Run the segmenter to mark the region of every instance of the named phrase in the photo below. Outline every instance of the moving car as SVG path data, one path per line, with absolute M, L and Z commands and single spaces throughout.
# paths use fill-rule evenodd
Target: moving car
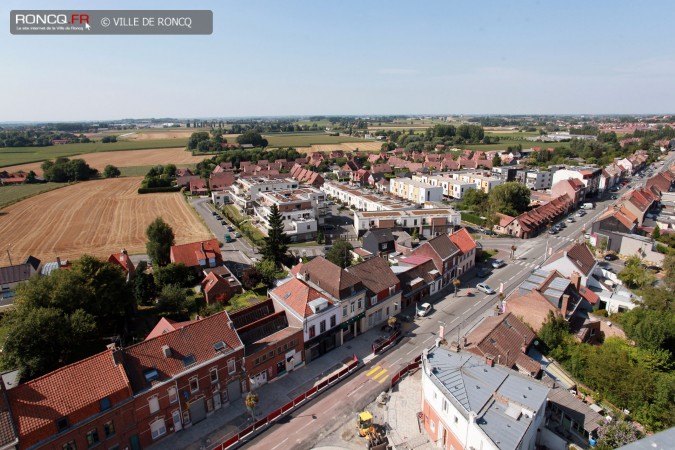
M 419 306 L 419 308 L 416 308 L 417 316 L 422 317 L 423 317 L 429 313 L 432 309 L 433 308 L 431 304 L 427 303 L 424 303 Z
M 496 293 L 490 286 L 484 283 L 478 283 L 476 286 L 476 288 L 480 291 L 485 293 L 491 295 Z
M 483 277 L 487 277 L 489 275 L 490 271 L 488 268 L 480 268 L 477 273 L 477 276 L 483 278 Z
M 492 267 L 496 269 L 500 268 L 506 265 L 506 263 L 502 260 L 496 260 L 492 263 Z

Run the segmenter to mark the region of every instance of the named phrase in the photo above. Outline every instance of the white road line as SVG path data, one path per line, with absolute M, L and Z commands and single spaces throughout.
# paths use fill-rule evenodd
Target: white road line
M 419 350 L 415 348 L 410 351 L 405 354 L 408 355 L 416 351 L 417 351 Z
M 425 343 L 434 338 L 434 336 L 432 335 L 430 336 L 425 340 L 422 342 Z
M 394 365 L 400 361 L 401 361 L 402 357 L 398 359 L 391 365 Z
M 357 388 L 353 390 L 348 394 L 346 395 L 349 397 L 355 393 L 365 385 L 363 384 Z
M 285 438 L 285 439 L 275 446 L 274 447 L 273 446 L 271 450 L 274 450 L 285 443 L 288 439 L 289 438 Z
M 450 323 L 451 323 L 451 324 L 460 319 L 458 318 L 453 319 Z
M 304 425 L 297 430 L 299 431 L 313 424 L 313 420 L 308 421 L 305 425 Z

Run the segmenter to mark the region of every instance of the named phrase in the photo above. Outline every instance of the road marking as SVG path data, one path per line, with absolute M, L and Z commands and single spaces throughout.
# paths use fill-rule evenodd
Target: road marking
M 287 438 L 285 438 L 285 439 L 275 446 L 274 447 L 273 446 L 271 450 L 274 450 L 283 444 L 289 439 Z
M 434 338 L 435 336 L 432 335 L 430 336 L 424 341 L 422 342 L 425 343 Z
M 355 393 L 363 387 L 364 386 L 363 384 L 357 388 L 353 390 L 348 394 L 347 393 L 347 397 L 349 397 Z
M 386 369 L 381 370 L 379 373 L 372 377 L 373 380 L 377 380 L 380 377 L 384 375 L 388 372 Z
M 408 355 L 416 351 L 417 351 L 419 350 L 415 348 L 410 351 L 405 354 Z
M 298 429 L 298 431 L 303 429 L 313 424 L 313 420 L 311 420 L 304 425 Z
M 377 366 L 371 370 L 367 373 L 366 372 L 366 376 L 370 376 L 375 372 L 381 369 L 381 367 L 379 366 Z
M 378 381 L 379 384 L 383 384 L 382 383 L 389 380 L 389 378 L 387 377 L 383 377 L 382 379 Z
M 391 365 L 394 365 L 398 363 L 400 360 L 401 362 L 402 357 L 398 359 Z

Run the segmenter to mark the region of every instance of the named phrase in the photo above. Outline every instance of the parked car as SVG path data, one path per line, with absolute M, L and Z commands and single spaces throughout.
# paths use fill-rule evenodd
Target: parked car
M 572 217 L 568 217 L 567 220 L 568 223 L 574 223 L 575 221 L 576 220 Z
M 233 242 L 233 239 L 231 235 L 226 233 L 224 236 L 225 242 L 228 243 Z
M 426 315 L 431 312 L 432 308 L 433 308 L 431 304 L 427 303 L 423 303 L 420 307 L 416 309 L 417 316 L 422 317 Z
M 558 230 L 554 228 L 552 228 L 548 230 L 548 233 L 552 235 L 554 235 L 558 233 Z
M 590 233 L 584 233 L 584 238 L 587 240 L 591 238 L 591 237 Z
M 604 260 L 607 261 L 613 261 L 619 258 L 615 255 L 616 254 L 611 253 L 604 255 Z
M 224 220 L 222 220 L 220 221 L 221 225 L 226 225 L 226 221 Z
M 476 286 L 477 289 L 482 292 L 486 294 L 491 295 L 496 293 L 490 286 L 484 283 L 478 283 Z
M 502 260 L 496 260 L 492 263 L 492 267 L 496 269 L 500 268 L 506 265 L 506 263 Z
M 215 216 L 218 214 L 216 211 L 211 211 L 212 215 Z
M 582 210 L 581 210 L 576 213 L 576 216 L 581 217 L 583 217 L 586 213 Z
M 568 226 L 563 222 L 561 222 L 556 225 L 560 228 L 565 228 Z
M 480 268 L 477 273 L 477 276 L 482 278 L 486 277 L 490 274 L 490 270 L 487 268 Z
M 234 232 L 234 228 L 232 226 L 228 226 L 227 229 L 228 232 Z
M 236 231 L 234 234 L 234 235 L 236 238 L 240 238 L 241 236 L 240 232 Z

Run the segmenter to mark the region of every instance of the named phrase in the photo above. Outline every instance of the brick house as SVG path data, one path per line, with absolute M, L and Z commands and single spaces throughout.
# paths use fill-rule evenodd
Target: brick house
M 20 444 L 18 448 L 86 449 L 102 443 L 108 448 L 124 448 L 139 449 L 134 415 L 133 392 L 123 366 L 111 349 L 69 365 L 27 382 L 18 384 L 3 374 L 3 384 L 14 419 Z
M 345 270 L 361 280 L 366 289 L 366 313 L 367 327 L 370 328 L 378 325 L 386 320 L 390 317 L 398 313 L 401 303 L 401 298 L 402 294 L 400 281 L 392 271 L 387 261 L 380 257 L 374 257 L 364 262 L 350 267 Z
M 251 389 L 255 389 L 268 382 L 283 376 L 304 365 L 304 348 L 303 329 L 299 327 L 290 325 L 285 310 L 275 311 L 273 300 L 269 299 L 254 305 L 235 311 L 230 315 L 236 330 L 245 346 L 245 368 L 248 375 Z
M 440 273 L 442 278 L 441 284 L 441 288 L 447 286 L 456 276 L 456 268 L 457 258 L 460 254 L 460 250 L 451 240 L 447 234 L 442 234 L 422 244 L 412 252 L 412 256 L 421 256 L 430 257 L 433 261 L 436 268 Z
M 212 268 L 222 266 L 223 260 L 218 241 L 214 239 L 204 241 L 172 246 L 170 250 L 170 261 L 173 263 L 181 263 L 196 270 L 200 271 L 204 268 Z
M 429 257 L 417 256 L 410 256 L 399 261 L 399 266 L 396 270 L 396 275 L 399 280 L 403 292 L 402 297 L 402 310 L 421 301 L 441 289 L 441 274 L 435 267 L 433 260 Z
M 457 276 L 459 276 L 470 270 L 475 265 L 476 253 L 476 243 L 466 228 L 462 228 L 457 231 L 449 235 L 451 242 L 461 251 L 457 259 Z
M 128 253 L 126 249 L 122 249 L 119 253 L 114 253 L 109 256 L 108 261 L 110 263 L 112 263 L 120 267 L 126 272 L 126 277 L 127 283 L 133 279 L 135 272 L 135 267 L 133 263 L 130 259 Z
M 204 195 L 208 194 L 208 186 L 207 181 L 201 178 L 190 180 L 189 185 L 189 190 L 192 195 Z
M 227 312 L 221 312 L 204 319 L 193 321 L 182 327 L 120 350 L 128 378 L 134 393 L 133 406 L 136 431 L 141 447 L 145 447 L 164 437 L 202 420 L 209 414 L 232 402 L 241 401 L 242 392 L 248 391 L 247 379 L 243 370 L 244 346 L 237 334 Z

